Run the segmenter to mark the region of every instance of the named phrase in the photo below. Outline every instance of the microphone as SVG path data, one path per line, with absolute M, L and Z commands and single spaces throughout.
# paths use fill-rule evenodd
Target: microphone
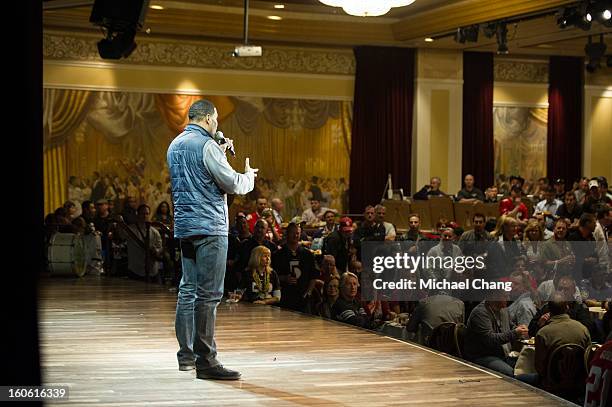
M 220 146 L 221 145 L 226 144 L 227 140 L 224 136 L 223 132 L 221 131 L 217 131 L 214 138 Z M 236 155 L 233 145 L 229 145 L 227 150 L 229 151 L 232 156 Z

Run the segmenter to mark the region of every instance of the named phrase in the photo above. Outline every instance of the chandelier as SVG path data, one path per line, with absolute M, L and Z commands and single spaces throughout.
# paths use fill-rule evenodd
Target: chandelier
M 412 4 L 416 0 L 318 0 L 323 4 L 334 7 L 342 7 L 345 12 L 350 15 L 366 17 L 375 16 L 380 16 L 386 14 L 391 8 L 398 7 L 403 7 Z

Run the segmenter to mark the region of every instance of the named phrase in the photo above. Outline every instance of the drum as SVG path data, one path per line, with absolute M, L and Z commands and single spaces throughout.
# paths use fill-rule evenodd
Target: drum
M 55 233 L 50 240 L 48 250 L 48 267 L 51 274 L 54 275 L 76 276 L 81 277 L 85 274 L 87 262 L 83 240 L 81 235 L 72 233 Z

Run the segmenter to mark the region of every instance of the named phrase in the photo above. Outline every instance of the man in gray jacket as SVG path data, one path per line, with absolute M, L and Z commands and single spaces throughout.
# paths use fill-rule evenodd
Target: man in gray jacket
M 514 340 L 528 336 L 528 326 L 520 325 L 512 330 L 507 312 L 501 312 L 506 306 L 507 294 L 503 291 L 489 290 L 486 299 L 473 309 L 469 317 L 467 325 L 464 351 L 467 359 L 475 363 L 512 377 L 514 376 L 514 370 L 506 356 L 505 346 Z
M 175 330 L 180 349 L 177 354 L 180 371 L 196 369 L 198 379 L 238 380 L 241 373 L 224 368 L 217 359 L 216 345 L 214 337 L 216 309 L 222 297 L 227 254 L 229 225 L 226 193 L 235 194 L 246 194 L 254 188 L 254 179 L 258 170 L 251 168 L 247 157 L 244 174 L 236 173 L 229 164 L 224 152 L 233 148 L 232 141 L 224 139 L 217 131 L 218 123 L 218 111 L 210 101 L 200 99 L 189 108 L 189 122 L 184 131 L 173 140 L 168 149 L 167 160 L 171 178 L 175 225 L 174 235 L 181 243 L 183 277 L 180 282 L 176 313 Z

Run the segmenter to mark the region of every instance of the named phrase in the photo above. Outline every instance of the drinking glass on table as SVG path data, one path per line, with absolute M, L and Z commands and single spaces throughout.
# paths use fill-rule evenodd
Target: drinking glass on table
M 229 297 L 226 301 L 226 302 L 231 303 L 236 303 L 240 301 L 245 291 L 244 289 L 236 289 L 232 292 L 229 292 Z

